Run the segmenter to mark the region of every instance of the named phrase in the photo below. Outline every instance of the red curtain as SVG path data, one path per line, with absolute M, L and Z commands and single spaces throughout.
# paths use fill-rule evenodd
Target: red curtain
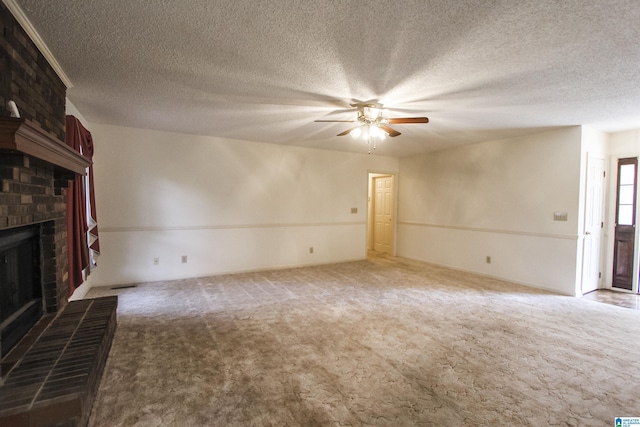
M 83 283 L 85 277 L 89 275 L 99 252 L 99 245 L 93 181 L 93 169 L 92 164 L 89 168 L 87 177 L 77 175 L 74 180 L 70 181 L 67 193 L 67 226 L 69 269 L 69 295 L 73 295 L 74 290 Z M 92 161 L 93 154 L 93 142 L 90 132 L 86 130 L 79 120 L 73 116 L 66 116 L 66 144 Z M 89 203 L 87 205 L 87 194 Z

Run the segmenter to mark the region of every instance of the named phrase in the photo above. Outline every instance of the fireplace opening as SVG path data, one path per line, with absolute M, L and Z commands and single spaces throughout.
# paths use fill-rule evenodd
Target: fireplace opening
M 40 245 L 40 226 L 36 225 L 0 231 L 0 338 L 1 356 L 3 357 L 13 348 L 43 315 Z

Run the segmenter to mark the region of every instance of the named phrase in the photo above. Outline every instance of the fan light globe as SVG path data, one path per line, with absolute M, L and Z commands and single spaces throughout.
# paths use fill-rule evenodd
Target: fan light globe
M 371 134 L 370 135 L 370 130 L 369 126 L 365 126 L 363 131 L 362 134 L 363 138 L 366 140 L 368 140 L 369 139 Z
M 373 137 L 378 138 L 382 138 L 382 131 L 376 126 L 371 126 L 370 131 L 370 135 Z
M 360 127 L 355 127 L 350 133 L 350 135 L 354 140 L 358 138 L 362 133 L 362 131 Z

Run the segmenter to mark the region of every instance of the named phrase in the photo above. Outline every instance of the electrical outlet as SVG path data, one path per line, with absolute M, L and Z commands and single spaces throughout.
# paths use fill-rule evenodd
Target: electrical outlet
M 314 253 L 314 249 L 313 247 L 309 247 L 309 254 L 313 254 Z
M 187 255 L 183 255 L 181 258 L 181 262 L 183 263 L 187 263 Z
M 486 256 L 486 262 L 487 264 L 491 264 L 492 261 L 491 256 Z
M 352 209 L 351 207 L 351 214 L 357 214 L 358 212 L 358 211 L 357 207 L 353 207 Z
M 157 257 L 156 256 L 153 260 L 153 265 L 159 265 L 159 258 Z

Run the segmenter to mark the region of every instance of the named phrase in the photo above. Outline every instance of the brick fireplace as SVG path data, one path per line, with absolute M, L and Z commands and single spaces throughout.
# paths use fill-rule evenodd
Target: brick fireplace
M 86 425 L 115 330 L 117 297 L 68 302 L 69 292 L 67 221 L 67 185 L 76 176 L 85 174 L 90 161 L 65 144 L 65 121 L 66 85 L 4 4 L 0 3 L 0 122 L 0 253 L 8 267 L 0 268 L 6 291 L 4 295 L 16 295 L 23 281 L 5 278 L 21 277 L 28 268 L 33 268 L 33 277 L 26 281 L 34 290 L 31 302 L 23 295 L 16 296 L 16 303 L 0 305 L 0 309 L 13 309 L 26 301 L 25 307 L 9 315 L 3 315 L 0 331 L 5 331 L 10 323 L 20 322 L 25 311 L 38 311 L 33 327 L 22 325 L 25 335 L 8 339 L 0 332 L 0 424 L 29 427 L 49 425 L 81 426 Z M 10 99 L 17 104 L 21 118 L 10 117 L 8 106 Z
M 87 425 L 100 380 L 114 335 L 116 326 L 117 296 L 68 302 L 68 288 L 67 211 L 66 188 L 70 178 L 84 173 L 90 161 L 56 139 L 54 134 L 44 131 L 35 123 L 22 119 L 0 118 L 0 240 L 30 241 L 22 255 L 35 266 L 34 285 L 40 286 L 40 298 L 30 302 L 27 310 L 23 310 L 21 316 L 33 307 L 38 307 L 40 317 L 25 325 L 25 317 L 12 317 L 23 336 L 11 339 L 18 343 L 6 353 L 4 347 L 0 363 L 0 425 L 30 427 L 54 425 L 79 426 Z M 8 324 L 5 319 L 0 329 L 3 333 Z M 0 347 L 4 344 L 5 334 L 0 334 Z M 10 252 L 0 247 L 4 257 Z M 30 261 L 30 255 L 39 259 Z
M 5 235 L 10 235 L 9 231 L 30 229 L 36 231 L 39 242 L 39 269 L 38 273 L 42 288 L 37 293 L 41 294 L 43 314 L 55 313 L 64 308 L 69 297 L 68 282 L 67 228 L 66 219 L 66 193 L 65 188 L 76 173 L 83 173 L 90 162 L 67 147 L 52 134 L 44 131 L 35 124 L 22 119 L 0 118 L 0 230 Z M 0 336 L 0 344 L 4 344 L 2 336 Z
M 40 271 L 42 307 L 43 314 L 56 313 L 64 308 L 69 297 L 66 211 L 66 187 L 75 174 L 84 174 L 89 161 L 65 145 L 65 118 L 66 86 L 29 36 L 4 4 L 0 2 L 0 67 L 3 71 L 0 75 L 0 231 L 33 227 L 39 233 L 41 266 Z M 8 106 L 10 99 L 16 103 L 20 112 L 20 119 L 10 117 Z

